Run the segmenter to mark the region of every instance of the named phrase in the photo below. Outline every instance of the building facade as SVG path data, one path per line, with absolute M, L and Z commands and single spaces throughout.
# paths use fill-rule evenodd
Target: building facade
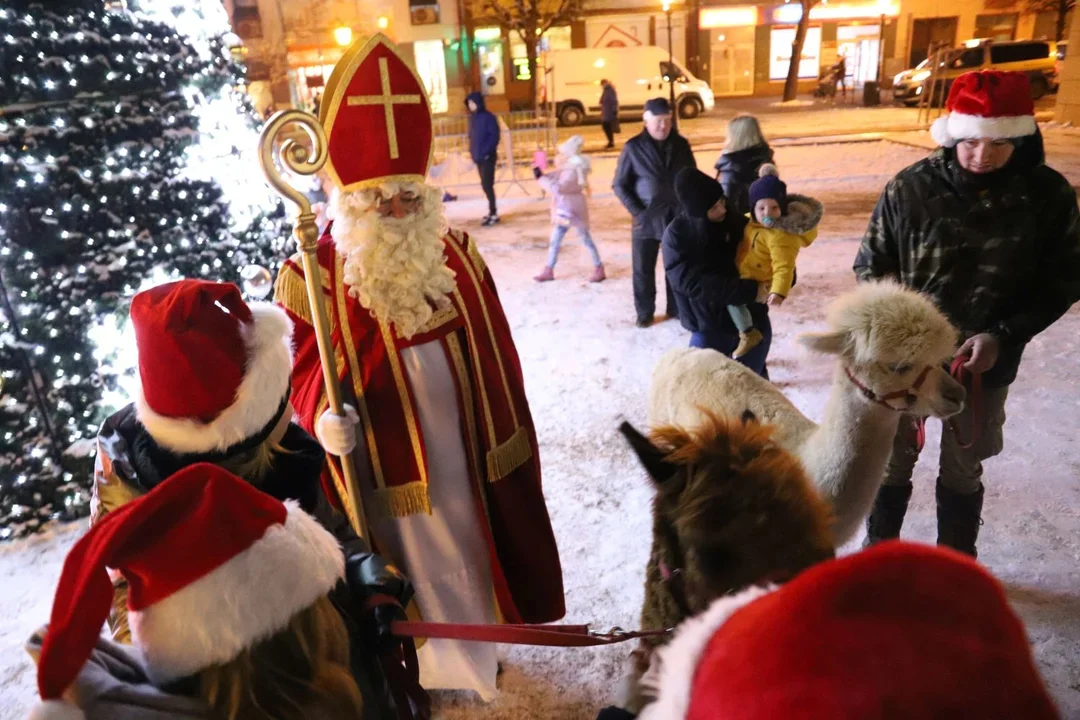
M 503 27 L 474 0 L 225 0 L 236 33 L 241 37 L 256 107 L 313 107 L 335 62 L 355 35 L 381 31 L 392 37 L 414 62 L 428 90 L 434 112 L 460 113 L 465 94 L 473 88 L 484 92 L 493 110 L 533 107 L 526 46 L 518 34 Z M 650 0 L 584 0 L 575 18 L 550 28 L 538 42 L 542 66 L 543 51 L 574 48 L 651 45 L 667 49 L 670 35 L 672 56 L 700 79 L 707 81 L 717 97 L 781 95 L 790 60 L 792 40 L 802 13 L 801 3 L 792 1 L 678 0 L 665 12 L 661 3 Z M 808 31 L 799 65 L 800 93 L 808 93 L 841 56 L 845 57 L 848 85 L 879 79 L 888 88 L 895 73 L 918 64 L 934 49 L 957 46 L 975 37 L 1008 40 L 1054 37 L 1057 17 L 1052 13 L 1027 13 L 1028 0 L 822 0 L 810 10 Z
M 1029 13 L 1029 3 L 1025 0 L 928 0 L 901 0 L 898 21 L 896 52 L 887 60 L 886 74 L 890 76 L 904 69 L 913 67 L 926 58 L 931 51 L 944 47 L 956 47 L 968 40 L 989 38 L 1000 41 L 1035 39 L 1056 40 L 1056 14 L 1052 12 Z
M 1060 71 L 1060 84 L 1056 106 L 1055 120 L 1062 123 L 1071 123 L 1076 126 L 1080 126 L 1080 53 L 1075 52 L 1066 55 Z M 1067 37 L 1071 46 L 1080 48 L 1080 22 L 1073 22 Z
M 781 94 L 791 55 L 791 47 L 802 10 L 800 2 L 775 2 L 755 3 L 714 0 L 672 3 L 669 17 L 660 4 L 631 0 L 585 0 L 578 17 L 564 26 L 552 28 L 541 43 L 541 49 L 652 45 L 668 49 L 668 17 L 671 23 L 671 52 L 676 60 L 709 85 L 718 97 Z M 851 81 L 877 80 L 883 59 L 894 56 L 900 0 L 833 0 L 812 8 L 809 28 L 800 63 L 800 91 L 807 92 L 815 86 L 820 73 L 845 55 Z M 476 80 L 496 105 L 521 106 L 529 102 L 529 89 L 524 44 L 478 17 L 474 29 L 482 69 Z
M 399 44 L 406 58 L 413 61 L 428 92 L 433 112 L 444 113 L 462 107 L 469 79 L 461 51 L 463 23 L 460 0 L 224 0 L 234 31 L 244 43 L 239 52 L 248 69 L 249 91 L 259 111 L 292 107 L 314 110 L 321 100 L 322 90 L 335 64 L 355 37 L 381 31 Z

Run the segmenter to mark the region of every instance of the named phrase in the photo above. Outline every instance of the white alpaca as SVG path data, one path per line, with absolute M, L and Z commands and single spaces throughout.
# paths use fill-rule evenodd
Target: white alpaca
M 749 409 L 761 422 L 777 426 L 776 440 L 801 459 L 822 495 L 833 504 L 835 538 L 839 546 L 852 538 L 869 511 L 882 481 L 901 413 L 948 418 L 961 410 L 965 394 L 963 387 L 949 376 L 942 366 L 955 352 L 956 331 L 929 300 L 892 282 L 864 284 L 834 301 L 827 314 L 829 332 L 800 334 L 798 341 L 809 349 L 837 356 L 832 390 L 821 426 L 806 418 L 776 387 L 739 364 L 712 350 L 678 349 L 664 355 L 654 372 L 648 410 L 650 426 L 677 425 L 690 428 L 700 423 L 703 408 L 724 415 L 742 416 Z

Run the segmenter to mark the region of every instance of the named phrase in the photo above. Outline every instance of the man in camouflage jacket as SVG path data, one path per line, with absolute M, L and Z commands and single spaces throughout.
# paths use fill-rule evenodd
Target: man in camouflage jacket
M 1064 177 L 1044 164 L 1043 144 L 1031 110 L 1017 113 L 1014 106 L 1031 107 L 1026 76 L 1015 73 L 968 73 L 954 83 L 949 100 L 950 113 L 937 122 L 931 132 L 942 147 L 923 160 L 902 171 L 884 188 L 853 266 L 859 281 L 889 277 L 930 296 L 960 331 L 963 342 L 957 356 L 971 356 L 965 367 L 970 373 L 980 373 L 983 390 L 979 409 L 970 401 L 959 416 L 944 424 L 937 487 L 938 542 L 974 556 L 983 498 L 982 462 L 1003 450 L 1004 407 L 1010 384 L 1014 381 L 1026 344 L 1080 301 L 1080 219 L 1075 192 Z M 868 543 L 898 537 L 912 490 L 911 477 L 919 452 L 914 418 L 904 418 L 895 439 L 884 482 L 868 522 Z

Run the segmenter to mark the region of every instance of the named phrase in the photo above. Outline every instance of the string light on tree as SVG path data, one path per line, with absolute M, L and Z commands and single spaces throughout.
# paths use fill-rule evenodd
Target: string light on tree
M 0 370 L 0 539 L 30 533 L 51 517 L 73 518 L 86 513 L 90 469 L 86 452 L 104 415 L 130 401 L 135 360 L 125 306 L 137 289 L 187 275 L 240 281 L 240 269 L 255 262 L 273 270 L 286 255 L 282 208 L 258 179 L 256 122 L 245 99 L 234 90 L 242 81 L 223 42 L 229 24 L 220 0 L 130 1 L 127 11 L 99 13 L 100 0 L 68 0 L 62 16 L 43 3 L 3 25 L 9 74 L 0 84 L 5 117 L 0 122 L 0 214 Z

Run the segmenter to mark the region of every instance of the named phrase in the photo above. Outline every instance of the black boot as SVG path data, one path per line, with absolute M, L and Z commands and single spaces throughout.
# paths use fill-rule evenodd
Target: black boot
M 944 487 L 939 478 L 936 490 L 938 526 L 938 537 L 937 544 L 949 547 L 973 557 L 977 557 L 976 542 L 981 522 L 981 512 L 985 488 L 981 485 L 975 493 L 961 494 Z
M 912 484 L 905 485 L 882 485 L 878 492 L 870 515 L 867 520 L 867 535 L 864 545 L 866 547 L 885 540 L 898 539 L 912 492 Z

